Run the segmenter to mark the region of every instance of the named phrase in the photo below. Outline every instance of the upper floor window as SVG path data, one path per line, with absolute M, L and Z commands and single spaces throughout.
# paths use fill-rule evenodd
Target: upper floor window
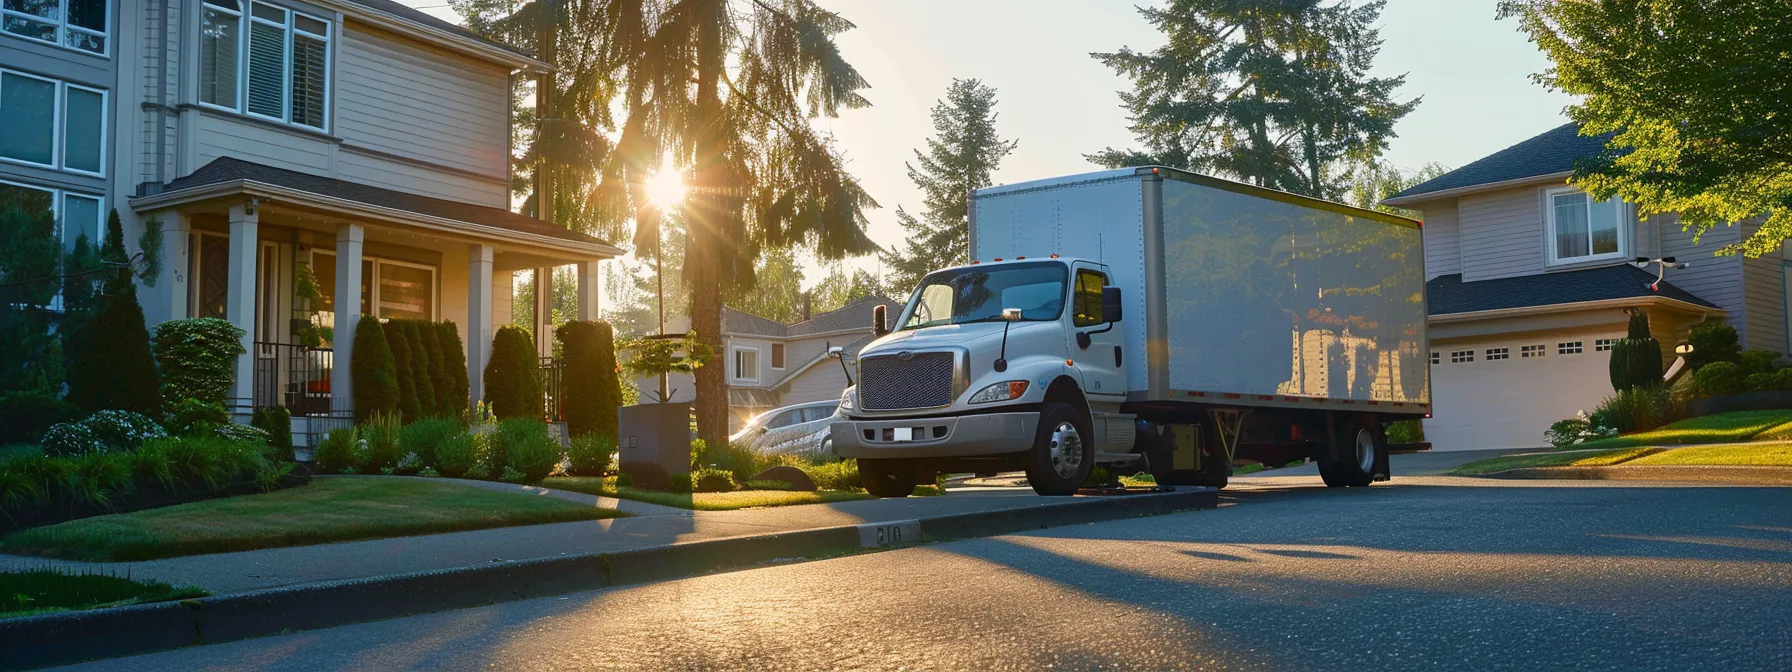
M 758 383 L 758 349 L 749 347 L 731 348 L 732 362 L 732 378 L 738 382 Z
M 0 0 L 0 30 L 13 35 L 104 56 L 108 54 L 108 25 L 110 0 Z
M 1586 193 L 1572 188 L 1547 190 L 1546 222 L 1549 239 L 1550 263 L 1569 263 L 1622 257 L 1624 244 L 1622 202 L 1616 197 L 1603 201 L 1592 201 Z
M 321 130 L 326 129 L 330 66 L 329 47 L 331 25 L 329 21 L 266 3 L 241 0 L 205 0 L 201 21 L 199 76 L 200 102 L 272 120 Z
M 0 68 L 0 118 L 6 121 L 0 128 L 0 159 L 93 175 L 103 175 L 106 123 L 105 105 L 106 91 Z

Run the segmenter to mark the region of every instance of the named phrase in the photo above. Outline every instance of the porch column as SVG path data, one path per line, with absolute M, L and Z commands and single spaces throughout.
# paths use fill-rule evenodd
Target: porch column
M 470 262 L 467 301 L 468 309 L 466 349 L 470 404 L 476 406 L 483 398 L 483 371 L 489 357 L 493 331 L 492 322 L 493 262 L 494 250 L 490 245 L 472 244 L 469 251 Z
M 553 281 L 554 269 L 549 267 L 535 268 L 534 315 L 534 324 L 532 328 L 535 338 L 539 357 L 551 357 L 553 337 L 552 331 Z
M 145 290 L 146 324 L 152 328 L 160 322 L 189 318 L 189 275 L 192 268 L 189 250 L 191 231 L 190 218 L 184 213 L 173 210 L 152 213 L 143 219 L 155 219 L 161 224 L 163 237 L 161 253 L 162 269 L 153 286 Z
M 229 217 L 228 287 L 227 291 L 226 318 L 244 332 L 241 338 L 243 353 L 238 356 L 235 368 L 235 376 L 231 397 L 238 413 L 247 413 L 254 406 L 254 378 L 256 323 L 258 264 L 260 254 L 258 240 L 258 215 L 257 200 L 251 200 L 231 206 Z
M 599 262 L 595 261 L 579 262 L 576 266 L 578 282 L 577 296 L 578 300 L 578 320 L 583 321 L 594 321 L 600 318 L 600 297 L 601 279 Z
M 364 228 L 357 224 L 346 224 L 338 227 L 336 250 L 336 272 L 333 302 L 334 310 L 332 333 L 331 406 L 332 414 L 339 417 L 351 417 L 355 409 L 352 379 L 352 361 L 354 349 L 354 334 L 360 318 L 364 232 Z

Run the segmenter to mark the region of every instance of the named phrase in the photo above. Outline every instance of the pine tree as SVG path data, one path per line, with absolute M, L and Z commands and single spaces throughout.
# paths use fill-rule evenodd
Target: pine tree
M 159 378 L 142 307 L 139 302 L 124 243 L 120 218 L 115 210 L 108 216 L 107 233 L 99 254 L 100 261 L 115 265 L 102 271 L 104 294 L 93 299 L 97 307 L 92 318 L 73 330 L 69 338 L 68 400 L 88 412 L 111 409 L 132 411 L 159 418 L 162 403 Z
M 953 81 L 945 98 L 938 101 L 931 112 L 936 136 L 927 140 L 927 151 L 915 150 L 916 163 L 906 164 L 909 177 L 923 193 L 923 211 L 920 219 L 898 206 L 897 217 L 908 238 L 903 248 L 882 250 L 880 257 L 889 270 L 888 286 L 904 293 L 912 289 L 926 273 L 943 265 L 968 261 L 968 195 L 974 190 L 991 185 L 991 175 L 1019 141 L 1001 139 L 995 128 L 995 90 L 974 79 Z

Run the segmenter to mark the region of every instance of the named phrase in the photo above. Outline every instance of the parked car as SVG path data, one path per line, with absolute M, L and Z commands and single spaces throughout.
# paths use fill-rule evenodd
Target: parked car
M 799 404 L 770 410 L 751 419 L 746 426 L 729 438 L 730 444 L 749 447 L 757 451 L 776 454 L 831 455 L 830 425 L 838 418 L 838 400 Z

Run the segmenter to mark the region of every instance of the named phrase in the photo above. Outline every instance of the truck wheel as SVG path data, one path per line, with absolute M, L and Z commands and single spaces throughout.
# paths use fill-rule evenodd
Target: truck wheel
M 1092 438 L 1086 419 L 1071 405 L 1059 403 L 1048 403 L 1043 406 L 1033 449 L 1028 459 L 1026 472 L 1029 483 L 1036 494 L 1050 496 L 1067 496 L 1075 494 L 1092 469 L 1094 460 Z
M 1339 453 L 1334 460 L 1329 452 L 1319 462 L 1319 469 L 1322 479 L 1328 487 L 1361 487 L 1370 485 L 1373 479 L 1374 467 L 1387 449 L 1387 440 L 1381 429 L 1366 416 L 1357 422 L 1348 424 L 1340 433 L 1338 444 Z
M 894 498 L 907 497 L 912 494 L 917 484 L 917 473 L 903 461 L 887 459 L 859 459 L 858 466 L 861 483 L 868 493 L 875 497 L 886 498 Z

